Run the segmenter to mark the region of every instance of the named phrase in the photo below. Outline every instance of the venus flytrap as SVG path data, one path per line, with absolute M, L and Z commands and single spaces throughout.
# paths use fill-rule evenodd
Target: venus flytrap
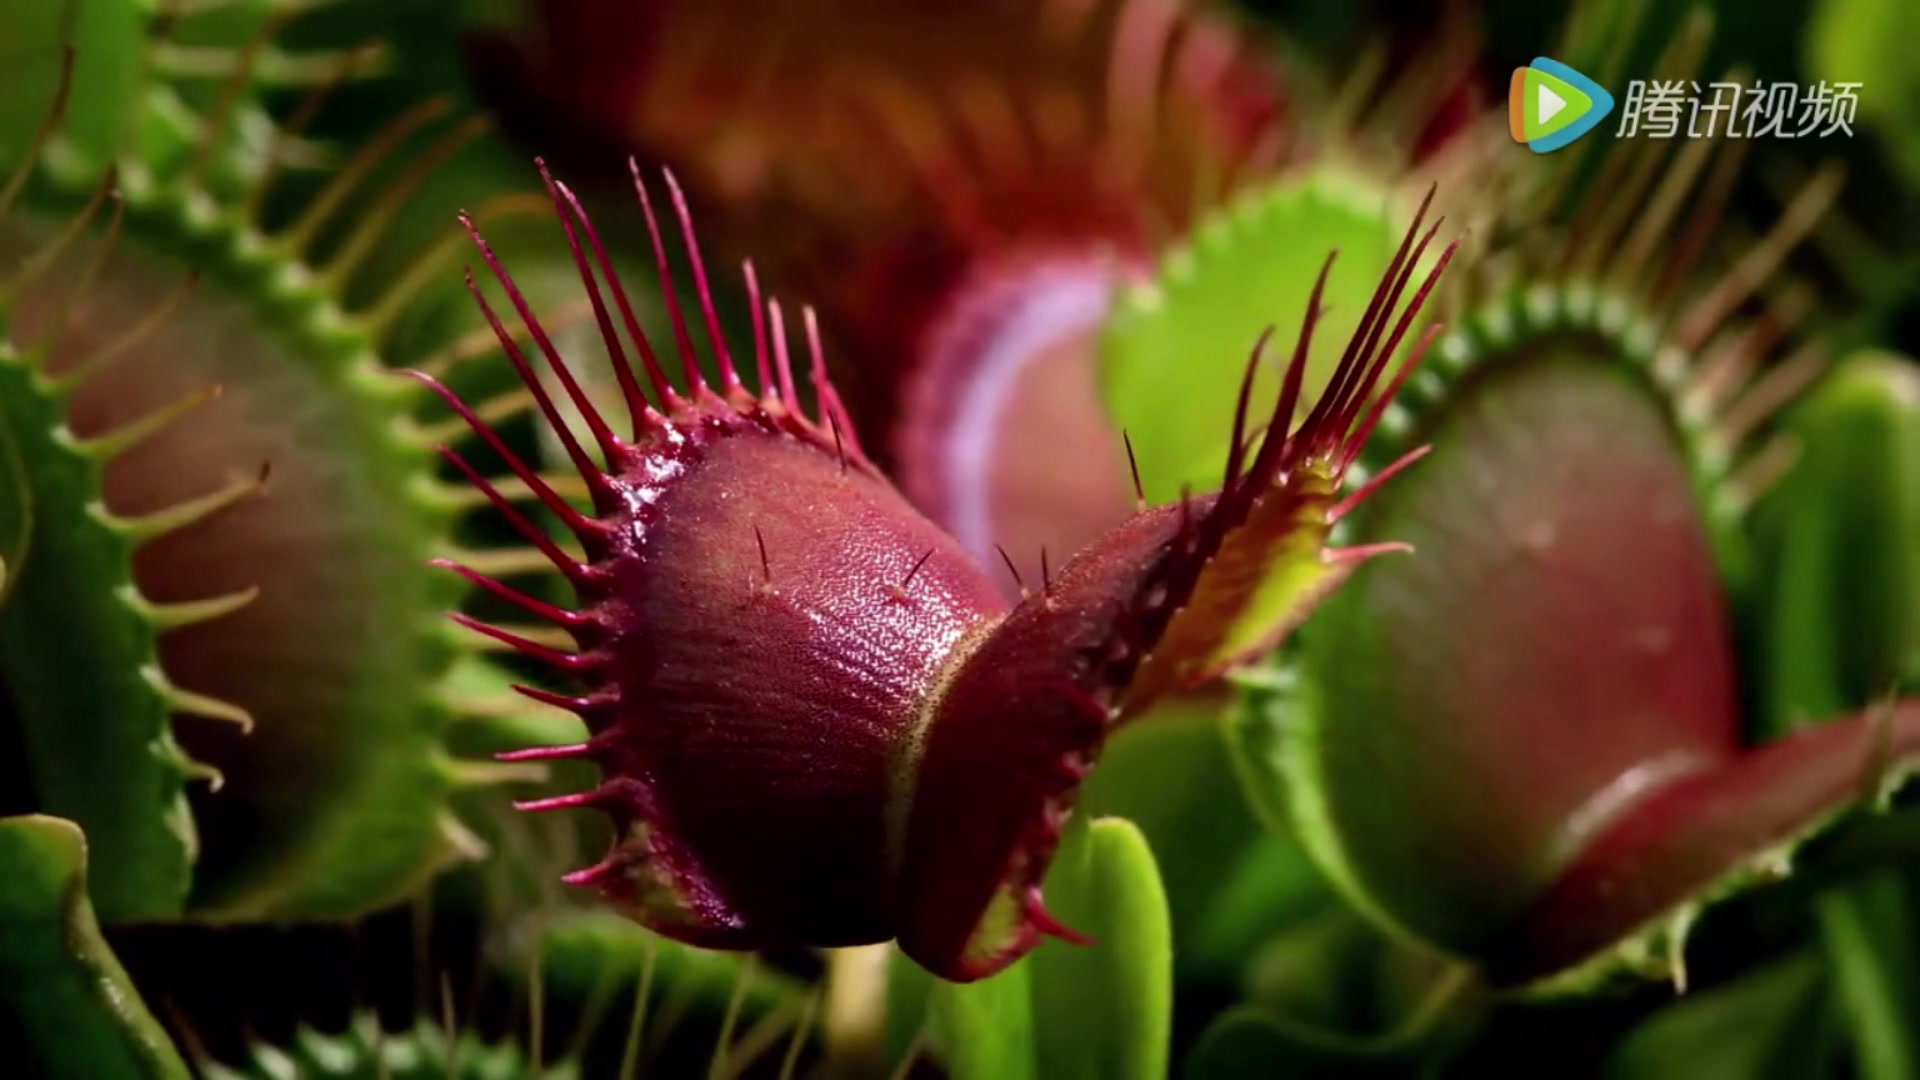
M 283 50 L 276 36 L 303 7 L 196 4 L 163 18 L 129 4 L 91 3 L 70 23 L 32 2 L 8 8 L 31 58 L 0 79 L 22 102 L 47 101 L 34 128 L 9 145 L 0 217 L 0 280 L 6 296 L 0 411 L 33 503 L 32 570 L 22 565 L 0 624 L 0 660 L 39 804 L 83 824 L 95 852 L 94 897 L 104 920 L 350 918 L 397 900 L 479 845 L 449 807 L 454 792 L 528 774 L 451 755 L 449 733 L 478 716 L 460 660 L 481 650 L 452 636 L 436 614 L 462 597 L 456 585 L 412 575 L 417 560 L 454 550 L 473 502 L 432 476 L 431 442 L 411 413 L 420 399 L 380 372 L 403 332 L 413 361 L 451 374 L 467 355 L 458 321 L 421 328 L 444 243 L 397 262 L 374 260 L 378 239 L 430 175 L 478 135 L 482 123 L 429 100 L 396 117 L 385 135 L 339 160 L 317 152 L 302 134 L 332 92 L 365 71 L 370 50 Z M 370 192 L 368 179 L 395 142 L 432 132 L 434 143 Z M 271 113 L 262 102 L 271 91 L 295 91 L 290 113 Z M 490 220 L 513 211 L 510 194 L 477 209 Z M 479 555 L 509 572 L 512 551 Z
M 1048 936 L 1080 938 L 1045 908 L 1041 887 L 1060 835 L 1110 727 L 1244 659 L 1246 649 L 1285 633 L 1354 566 L 1395 547 L 1327 548 L 1326 531 L 1371 489 L 1343 493 L 1342 480 L 1421 350 L 1392 366 L 1453 247 L 1442 253 L 1404 307 L 1402 301 L 1437 232 L 1415 217 L 1323 393 L 1295 424 L 1329 258 L 1288 361 L 1287 379 L 1258 431 L 1250 417 L 1256 348 L 1233 419 L 1233 446 L 1219 493 L 1142 511 L 1007 603 L 984 568 L 906 503 L 865 456 L 826 372 L 811 318 L 806 320 L 817 412 L 802 410 L 781 306 L 754 296 L 753 390 L 748 389 L 715 317 L 684 196 L 667 184 L 689 250 L 720 386 L 706 381 L 687 316 L 671 309 L 685 391 L 670 383 L 588 219 L 567 187 L 549 182 L 629 413 L 626 436 L 596 410 L 478 230 L 473 239 L 552 375 L 587 423 L 590 442 L 574 435 L 530 357 L 478 290 L 482 312 L 581 476 L 591 509 L 564 500 L 453 393 L 423 375 L 569 531 L 583 554 L 572 555 L 511 507 L 460 453 L 448 455 L 576 588 L 578 607 L 560 608 L 457 565 L 455 571 L 573 638 L 571 650 L 455 615 L 581 685 L 573 695 L 526 687 L 528 696 L 575 711 L 592 732 L 585 742 L 506 755 L 511 761 L 585 759 L 601 767 L 600 786 L 528 809 L 594 808 L 614 820 L 615 844 L 601 863 L 569 875 L 653 930 L 703 947 L 844 946 L 897 938 L 908 956 L 945 978 L 966 982 L 1000 971 Z M 669 259 L 637 166 L 634 178 L 663 275 Z M 1283 598 L 1262 591 L 1274 576 L 1294 590 Z
M 1837 176 L 1819 173 L 1723 275 L 1702 279 L 1697 263 L 1723 204 L 1725 165 L 1715 144 L 1621 143 L 1593 166 L 1586 189 L 1554 177 L 1494 225 L 1512 247 L 1494 249 L 1462 291 L 1463 315 L 1436 345 L 1435 358 L 1390 408 L 1362 465 L 1384 470 L 1407 448 L 1430 443 L 1430 459 L 1340 527 L 1349 541 L 1407 540 L 1421 556 L 1363 567 L 1307 628 L 1243 723 L 1271 728 L 1238 740 L 1273 752 L 1247 770 L 1262 803 L 1289 802 L 1299 837 L 1345 895 L 1386 929 L 1474 964 L 1492 985 L 1582 991 L 1607 974 L 1659 973 L 1685 986 L 1685 940 L 1696 918 L 1716 902 L 1780 877 L 1808 837 L 1898 785 L 1920 758 L 1920 703 L 1902 699 L 1779 739 L 1755 738 L 1742 702 L 1742 665 L 1732 615 L 1750 600 L 1757 570 L 1744 531 L 1747 512 L 1787 459 L 1768 422 L 1820 370 L 1817 350 L 1776 357 L 1804 307 L 1790 301 L 1759 320 L 1739 316 L 1835 196 Z M 1696 34 L 1675 39 L 1675 57 L 1700 45 Z

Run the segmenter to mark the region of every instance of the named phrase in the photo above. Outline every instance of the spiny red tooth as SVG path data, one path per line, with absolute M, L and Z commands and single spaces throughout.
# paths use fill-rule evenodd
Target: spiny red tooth
M 629 297 L 594 226 L 570 188 L 561 183 L 559 190 L 568 205 L 572 219 L 578 221 L 592 249 L 601 274 L 605 277 L 626 330 L 640 356 L 660 408 L 671 414 L 677 409 L 682 399 L 667 377 L 656 353 L 641 327 Z M 619 361 L 615 374 L 623 372 L 622 389 L 635 416 L 636 436 L 640 430 L 643 418 L 648 429 L 660 423 L 660 416 L 646 400 L 633 376 L 610 320 L 602 316 L 598 289 L 591 274 L 583 270 L 581 274 L 611 356 Z
M 536 747 L 496 754 L 495 759 L 502 762 L 519 762 L 590 758 L 596 749 L 591 742 L 584 743 L 554 746 Z M 528 688 L 516 686 L 515 689 L 525 693 Z
M 741 387 L 738 373 L 720 327 L 718 315 L 712 300 L 705 268 L 687 201 L 680 185 L 670 169 L 663 169 L 662 174 L 670 193 L 685 245 L 689 253 L 699 301 L 725 387 L 729 392 Z M 631 168 L 635 159 L 629 159 Z
M 1389 314 L 1419 257 L 1408 258 L 1419 230 L 1437 189 L 1430 187 L 1415 215 L 1411 226 L 1384 273 L 1342 355 L 1335 375 L 1301 428 L 1302 432 L 1318 430 L 1325 421 L 1345 406 L 1352 384 L 1368 366 L 1363 359 L 1370 356 L 1381 326 Z M 1429 232 L 1420 245 L 1422 252 L 1433 234 Z M 1317 303 L 1309 312 L 1317 310 Z
M 1097 939 L 1069 927 L 1050 912 L 1044 905 L 1040 889 L 1036 886 L 1028 891 L 1024 904 L 1024 911 L 1029 921 L 1040 932 L 1080 946 L 1093 946 L 1098 944 Z
M 839 435 L 843 433 L 846 440 L 852 441 L 858 451 L 857 432 L 848 415 L 838 392 L 828 376 L 816 310 L 810 304 L 801 310 L 810 354 L 812 378 L 817 397 L 821 426 L 829 426 Z
M 1404 469 L 1427 455 L 1432 450 L 1431 445 L 1421 445 L 1402 455 L 1369 479 L 1366 483 L 1329 509 L 1327 519 L 1330 524 L 1337 523 Z M 1343 471 L 1351 464 L 1352 456 L 1342 452 Z M 1385 400 L 1389 400 L 1394 389 L 1390 388 Z
M 456 412 L 468 426 L 502 458 L 512 472 L 532 490 L 545 506 L 554 513 L 585 543 L 602 529 L 600 523 L 583 515 L 564 499 L 499 438 L 497 434 L 455 394 L 436 378 L 423 372 L 408 369 L 397 373 L 424 385 Z M 507 502 L 486 478 L 471 467 L 458 452 L 442 445 L 438 451 L 464 473 L 470 481 L 497 506 Z
M 1247 418 L 1254 378 L 1260 366 L 1266 347 L 1274 332 L 1274 327 L 1270 325 L 1261 332 L 1244 371 L 1233 416 L 1229 455 L 1222 483 L 1222 490 L 1230 490 L 1239 482 L 1245 461 L 1245 434 Z M 1137 464 L 1133 464 L 1132 451 L 1130 441 L 1128 445 L 1129 462 L 1133 465 L 1136 490 L 1140 487 Z
M 788 347 L 783 312 L 780 302 L 775 298 L 768 302 L 769 313 L 772 325 L 772 340 L 779 381 L 779 399 L 788 411 L 796 416 L 802 415 Z M 836 450 L 842 450 L 842 445 L 836 429 Z
M 1423 308 L 1426 292 L 1438 278 L 1429 275 L 1413 302 L 1406 307 L 1382 346 L 1380 335 L 1412 276 L 1444 221 L 1444 216 L 1430 226 L 1402 267 L 1378 319 L 1373 326 L 1361 355 L 1362 359 L 1371 358 L 1362 368 L 1355 368 L 1359 375 L 1326 423 L 1326 430 L 1334 437 L 1354 438 L 1371 428 L 1355 427 L 1355 418 L 1368 403 L 1368 398 L 1386 367 L 1393 359 L 1411 323 Z M 1398 369 L 1401 377 L 1409 375 L 1418 357 Z M 1457 247 L 1457 241 L 1441 257 L 1442 268 Z M 1427 198 L 1431 200 L 1434 190 L 1430 188 Z M 1438 328 L 1429 327 L 1429 335 Z
M 512 689 L 531 700 L 573 712 L 583 717 L 601 714 L 615 707 L 615 701 L 605 697 L 587 697 L 566 695 L 534 686 L 515 684 Z M 598 750 L 598 744 L 590 743 L 584 745 Z
M 450 570 L 484 590 L 519 607 L 530 614 L 547 620 L 569 630 L 578 630 L 591 626 L 590 618 L 579 613 L 566 610 L 522 592 L 450 559 L 435 558 L 428 561 L 429 565 Z
M 1381 542 L 1372 544 L 1329 549 L 1322 556 L 1325 561 L 1331 564 L 1352 566 L 1380 556 L 1392 554 L 1412 554 L 1414 550 L 1413 545 L 1403 542 Z
M 442 456 L 459 470 L 487 499 L 497 512 L 531 543 L 566 577 L 578 587 L 590 578 L 590 570 L 564 551 L 508 501 L 494 486 L 456 451 L 444 445 L 437 448 Z M 550 493 L 556 503 L 573 515 L 579 515 L 542 482 L 535 490 L 543 499 Z M 594 536 L 594 529 L 584 529 L 575 534 L 584 538 Z M 564 523 L 567 515 L 560 515 Z
M 596 790 L 514 802 L 515 809 L 526 812 L 543 812 L 555 810 L 597 807 L 604 801 L 604 797 Z
M 566 873 L 559 879 L 565 884 L 586 888 L 602 888 L 621 873 L 623 868 L 620 862 L 612 860 L 606 860 L 588 867 Z
M 1416 343 L 1408 361 L 1402 365 L 1384 393 L 1378 396 L 1362 421 L 1352 426 L 1337 454 L 1338 467 L 1344 470 L 1357 458 L 1394 397 L 1416 369 L 1443 327 L 1436 324 L 1427 328 Z M 1391 356 L 1393 349 L 1397 347 L 1400 333 L 1396 331 L 1395 338 L 1383 356 Z M 1443 256 L 1443 262 L 1453 254 L 1453 248 L 1449 248 Z
M 706 383 L 677 295 L 659 224 L 651 203 L 651 199 L 636 158 L 630 157 L 628 162 L 633 184 L 647 225 L 659 279 L 663 284 L 662 292 L 668 309 L 689 393 L 698 398 L 711 392 Z M 703 295 L 702 299 L 711 311 L 710 299 Z M 669 174 L 669 187 L 674 186 Z
M 539 162 L 542 174 L 553 197 L 577 271 L 585 289 L 624 400 L 628 407 L 630 422 L 635 433 L 652 430 L 662 419 L 640 387 L 593 273 L 587 264 L 586 257 L 575 230 L 576 221 L 587 235 L 588 243 L 616 291 L 620 288 L 605 250 L 573 192 L 548 174 L 544 162 Z M 658 360 L 642 343 L 642 357 L 655 393 L 669 408 L 674 399 L 672 387 L 659 368 Z M 631 330 L 635 325 L 629 301 L 622 290 L 615 297 Z M 618 468 L 621 463 L 610 461 L 610 467 Z
M 578 673 L 594 665 L 592 658 L 585 654 L 566 653 L 489 624 L 461 612 L 448 612 L 448 618 L 466 628 L 507 645 L 530 658 L 544 662 L 564 672 Z
M 1325 286 L 1337 256 L 1337 251 L 1330 251 L 1315 281 L 1292 356 L 1285 373 L 1281 391 L 1267 425 L 1268 436 L 1261 443 L 1250 471 L 1255 475 L 1268 475 L 1291 444 L 1290 432 L 1303 390 L 1305 371 L 1315 328 L 1325 309 L 1324 300 Z M 1259 358 L 1257 353 L 1249 358 L 1249 376 L 1256 366 Z
M 587 454 L 564 419 L 517 341 L 508 332 L 478 286 L 470 269 L 465 272 L 466 286 L 508 357 L 533 396 L 541 414 L 559 438 L 593 497 L 596 510 L 604 513 L 611 504 L 612 494 L 604 473 Z M 506 290 L 525 324 L 532 328 L 539 325 L 521 294 L 469 218 L 462 217 L 462 221 L 496 279 Z M 535 336 L 552 369 L 560 376 L 584 416 L 591 407 L 563 363 L 559 363 L 545 332 L 541 329 Z M 607 453 L 609 462 L 618 461 L 621 453 L 616 443 Z M 602 421 L 595 434 L 605 427 Z

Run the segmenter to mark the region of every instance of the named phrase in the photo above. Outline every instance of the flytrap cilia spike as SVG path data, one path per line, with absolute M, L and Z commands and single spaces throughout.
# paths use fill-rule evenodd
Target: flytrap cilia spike
M 1479 264 L 1489 273 L 1467 289 L 1467 314 L 1435 344 L 1433 363 L 1386 411 L 1360 466 L 1380 475 L 1401 451 L 1431 443 L 1422 467 L 1340 524 L 1343 541 L 1416 543 L 1419 559 L 1381 561 L 1358 572 L 1295 642 L 1296 675 L 1241 718 L 1282 750 L 1272 798 L 1292 800 L 1305 846 L 1352 900 L 1387 926 L 1477 964 L 1493 982 L 1579 989 L 1622 970 L 1684 978 L 1685 934 L 1706 906 L 1776 877 L 1804 841 L 1852 809 L 1869 807 L 1920 764 L 1920 700 L 1881 701 L 1781 737 L 1756 728 L 1735 616 L 1749 608 L 1754 585 L 1745 511 L 1782 458 L 1766 420 L 1821 368 L 1816 349 L 1787 347 L 1809 302 L 1779 268 L 1834 195 L 1838 177 L 1823 171 L 1794 198 L 1773 228 L 1707 281 L 1697 275 L 1730 189 L 1736 143 L 1619 141 L 1570 215 L 1561 188 L 1502 223 L 1520 242 Z M 1680 53 L 1700 46 L 1696 34 L 1675 40 Z
M 458 581 L 415 574 L 420 559 L 454 552 L 471 490 L 433 478 L 435 440 L 411 415 L 427 398 L 378 375 L 402 341 L 417 364 L 462 379 L 472 330 L 493 334 L 464 302 L 445 320 L 434 283 L 460 249 L 409 233 L 402 209 L 479 130 L 443 101 L 419 102 L 338 164 L 301 134 L 339 85 L 365 75 L 373 50 L 297 51 L 276 37 L 298 4 L 261 19 L 233 19 L 233 5 L 85 5 L 78 30 L 49 14 L 67 0 L 17 4 L 23 61 L 0 70 L 6 100 L 49 102 L 24 143 L 9 139 L 0 196 L 0 418 L 32 493 L 35 534 L 0 617 L 0 665 L 37 807 L 82 824 L 96 857 L 91 890 L 103 920 L 351 918 L 399 899 L 480 844 L 449 809 L 459 788 L 506 778 L 493 762 L 456 761 L 448 747 L 456 725 L 481 714 L 471 697 L 520 703 L 468 639 L 454 637 L 438 613 L 461 598 Z M 69 47 L 71 32 L 123 41 L 131 51 L 122 69 Z M 496 224 L 516 208 L 546 208 L 540 193 L 516 190 L 476 206 L 477 217 Z M 470 563 L 510 569 L 527 557 L 514 550 L 471 553 Z M 302 97 L 283 118 L 266 105 L 277 87 Z M 395 160 L 393 145 L 431 135 L 422 154 Z M 495 420 L 511 415 L 513 402 L 482 405 Z
M 1309 309 L 1263 434 L 1229 465 L 1219 492 L 1139 513 L 1064 563 L 1017 605 L 1005 600 L 986 567 L 907 503 L 849 436 L 814 333 L 806 335 L 820 406 L 809 416 L 797 396 L 785 317 L 778 301 L 755 298 L 754 355 L 775 374 L 757 395 L 724 374 L 733 365 L 716 328 L 711 344 L 726 386 L 695 378 L 683 393 L 653 377 L 652 396 L 629 399 L 631 430 L 619 436 L 603 415 L 586 416 L 605 464 L 575 441 L 534 365 L 481 298 L 507 355 L 582 471 L 591 513 L 542 488 L 542 499 L 580 547 L 578 558 L 551 544 L 517 511 L 509 517 L 575 586 L 575 610 L 521 603 L 571 636 L 571 650 L 496 629 L 485 630 L 580 686 L 575 696 L 528 687 L 529 697 L 576 711 L 591 732 L 585 742 L 506 754 L 508 760 L 591 759 L 603 774 L 595 789 L 526 804 L 529 811 L 589 807 L 610 815 L 617 837 L 603 861 L 569 875 L 645 925 L 679 940 L 719 948 L 852 945 L 896 938 L 916 961 L 949 980 L 974 980 L 1010 964 L 1046 934 L 1074 935 L 1045 912 L 1040 890 L 1062 827 L 1110 729 L 1153 702 L 1265 647 L 1368 551 L 1342 552 L 1324 546 L 1350 463 L 1426 342 L 1402 349 L 1417 312 L 1454 249 L 1440 256 L 1408 300 L 1411 273 L 1435 235 L 1418 217 L 1345 353 L 1333 385 L 1300 423 L 1293 423 L 1318 305 Z M 555 201 L 610 357 L 628 356 L 604 297 L 622 298 L 580 205 L 557 183 Z M 1279 616 L 1268 604 L 1247 628 L 1252 593 L 1283 559 L 1303 586 Z M 477 414 L 430 375 L 418 373 L 524 478 L 533 476 Z M 585 415 L 594 407 L 532 318 L 526 326 L 554 377 Z M 513 279 L 476 235 L 482 261 L 512 298 Z M 684 200 L 673 200 L 690 259 L 700 262 Z M 491 483 L 449 451 L 492 502 L 508 508 Z M 676 318 L 679 351 L 697 376 L 693 341 Z M 1257 406 L 1247 393 L 1232 422 L 1244 433 Z M 656 240 L 660 232 L 642 181 L 639 197 Z M 630 321 L 633 350 L 654 351 Z

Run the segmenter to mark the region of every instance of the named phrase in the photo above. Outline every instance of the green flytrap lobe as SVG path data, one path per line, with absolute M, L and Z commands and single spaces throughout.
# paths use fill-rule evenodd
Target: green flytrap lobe
M 1317 323 L 1327 310 L 1324 298 L 1334 259 L 1323 264 L 1309 297 L 1307 312 L 1268 427 L 1285 430 L 1297 414 L 1302 431 L 1318 428 L 1335 402 L 1356 410 L 1358 423 L 1330 466 L 1302 473 L 1303 503 L 1263 498 L 1245 508 L 1242 527 L 1221 540 L 1188 604 L 1172 618 L 1154 661 L 1147 664 L 1134 691 L 1151 699 L 1205 683 L 1272 650 L 1360 565 L 1377 555 L 1412 550 L 1395 540 L 1341 548 L 1329 547 L 1329 532 L 1380 485 L 1428 452 L 1424 445 L 1407 448 L 1351 494 L 1339 495 L 1338 487 L 1440 328 L 1429 325 L 1418 337 L 1390 382 L 1378 385 L 1378 377 L 1395 358 L 1458 245 L 1449 245 L 1430 266 L 1423 259 L 1442 222 L 1437 222 L 1413 244 L 1436 192 L 1430 188 L 1398 249 L 1386 263 L 1381 279 L 1400 290 L 1424 267 L 1425 281 L 1387 334 L 1392 301 L 1383 287 L 1372 295 L 1312 406 L 1304 405 Z M 1256 361 L 1268 338 L 1263 336 L 1254 362 L 1244 369 L 1226 455 L 1227 489 L 1247 463 L 1244 417 L 1262 366 Z M 1355 358 L 1374 352 L 1370 374 L 1356 375 Z M 1260 451 L 1265 457 L 1273 442 L 1264 439 Z
M 133 1076 L 170 1080 L 191 1075 L 163 1030 L 150 1014 L 102 935 L 88 896 L 88 848 L 80 828 L 63 819 L 34 815 L 0 819 L 0 865 L 7 869 L 0 886 L 0 1034 L 10 1046 L 9 1066 L 48 1076 Z
M 1577 207 L 1557 206 L 1563 185 L 1502 224 L 1530 241 L 1486 261 L 1483 278 L 1466 283 L 1466 315 L 1436 344 L 1436 360 L 1390 407 L 1361 464 L 1383 467 L 1412 445 L 1431 443 L 1430 458 L 1342 524 L 1342 542 L 1407 541 L 1420 556 L 1363 565 L 1308 626 L 1241 723 L 1274 728 L 1239 743 L 1276 750 L 1246 775 L 1271 786 L 1256 802 L 1288 801 L 1307 849 L 1349 897 L 1386 927 L 1475 963 L 1493 983 L 1576 987 L 1621 967 L 1683 979 L 1686 928 L 1709 903 L 1788 871 L 1797 845 L 1848 810 L 1870 804 L 1911 770 L 1920 752 L 1920 701 L 1894 701 L 1785 738 L 1755 742 L 1741 700 L 1742 667 L 1729 612 L 1750 598 L 1754 566 L 1742 533 L 1748 508 L 1783 462 L 1782 445 L 1755 434 L 1820 368 L 1810 352 L 1769 364 L 1792 318 L 1735 319 L 1834 196 L 1834 176 L 1819 175 L 1724 277 L 1701 284 L 1692 273 L 1726 192 L 1719 143 L 1621 145 Z
M 1153 279 L 1122 290 L 1101 330 L 1098 372 L 1101 396 L 1111 423 L 1127 434 L 1147 500 L 1156 503 L 1176 502 L 1186 488 L 1202 489 L 1213 482 L 1230 448 L 1227 431 L 1216 420 L 1233 402 L 1244 370 L 1238 351 L 1278 317 L 1295 310 L 1305 298 L 1326 251 L 1339 250 L 1344 273 L 1327 287 L 1325 322 L 1308 362 L 1304 400 L 1315 400 L 1334 369 L 1347 336 L 1363 316 L 1376 275 L 1387 265 L 1405 228 L 1405 215 L 1395 208 L 1396 192 L 1354 169 L 1325 165 L 1249 190 L 1204 218 L 1181 246 L 1163 255 Z M 1256 390 L 1263 400 L 1276 390 L 1281 372 L 1270 368 L 1258 372 Z
M 89 126 L 66 103 L 100 98 L 74 82 L 93 65 L 55 41 L 48 110 L 24 146 L 11 145 L 0 230 L 0 280 L 8 299 L 0 407 L 33 496 L 32 572 L 20 575 L 0 621 L 0 671 L 14 704 L 36 805 L 82 823 L 95 849 L 94 896 L 103 920 L 347 919 L 396 901 L 478 844 L 449 808 L 460 788 L 529 775 L 451 756 L 448 735 L 499 707 L 466 701 L 452 674 L 475 644 L 451 635 L 438 613 L 462 598 L 456 583 L 415 574 L 419 561 L 463 551 L 456 539 L 478 501 L 431 476 L 438 433 L 413 418 L 421 398 L 381 372 L 403 338 L 412 362 L 455 378 L 468 370 L 474 316 L 425 325 L 413 317 L 459 250 L 444 237 L 409 259 L 382 259 L 381 241 L 412 198 L 481 134 L 444 101 L 419 102 L 353 155 L 337 162 L 300 135 L 335 88 L 355 77 L 365 52 L 283 52 L 275 38 L 295 8 L 234 30 L 229 5 L 196 5 L 165 19 L 143 14 L 132 31 L 135 112 L 176 122 Z M 284 122 L 267 124 L 261 94 L 290 80 L 315 84 Z M 527 569 L 525 554 L 508 549 L 472 553 L 472 561 L 509 575 Z M 525 208 L 527 193 L 504 193 L 475 209 L 489 221 Z M 395 142 L 432 134 L 427 150 L 381 173 Z M 515 402 L 489 404 L 489 416 L 512 417 Z M 185 140 L 155 151 L 156 130 Z M 197 46 L 239 32 L 232 49 Z M 36 67 L 7 70 L 9 88 Z
M 129 416 L 118 438 L 104 424 L 79 441 L 67 433 L 62 408 L 79 381 L 47 371 L 52 335 L 20 326 L 18 313 L 105 202 L 106 187 L 70 223 L 27 236 L 17 232 L 18 203 L 37 155 L 59 120 L 72 74 L 71 59 L 64 64 L 54 103 L 23 164 L 17 164 L 0 203 L 0 223 L 8 227 L 6 337 L 0 343 L 0 407 L 21 480 L 37 513 L 24 543 L 40 550 L 30 575 L 22 564 L 0 627 L 0 653 L 41 803 L 80 822 L 94 835 L 96 902 L 109 919 L 178 911 L 198 841 L 184 797 L 184 784 L 197 767 L 172 738 L 166 716 L 173 707 L 191 707 L 195 700 L 167 680 L 153 660 L 154 628 L 136 607 L 145 599 L 122 584 L 136 545 L 167 532 L 168 517 L 142 519 L 88 511 L 105 465 L 168 413 L 162 408 L 145 421 Z M 66 353 L 69 374 L 112 361 L 113 345 L 96 342 L 93 349 Z M 87 631 L 66 636 L 45 634 L 44 612 L 63 610 Z M 102 716 L 108 722 L 90 732 L 67 720 L 82 715 Z M 76 591 L 65 587 L 71 575 L 96 577 L 98 587 Z M 203 708 L 243 720 L 234 710 L 209 701 Z M 94 673 L 76 680 L 68 672 L 91 667 Z M 141 325 L 138 312 L 115 329 Z
M 1043 906 L 1041 881 L 1110 728 L 1240 659 L 1233 651 L 1298 621 L 1259 588 L 1272 572 L 1293 585 L 1292 606 L 1310 608 L 1331 578 L 1389 547 L 1328 548 L 1327 531 L 1367 490 L 1343 492 L 1347 471 L 1420 353 L 1389 370 L 1455 245 L 1437 258 L 1416 290 L 1409 285 L 1440 227 L 1415 216 L 1324 392 L 1294 424 L 1329 258 L 1264 429 L 1249 422 L 1257 349 L 1247 366 L 1220 492 L 1141 511 L 1010 604 L 982 566 L 907 504 L 864 455 L 829 379 L 810 319 L 807 330 L 818 412 L 801 409 L 780 304 L 753 294 L 755 392 L 744 385 L 713 308 L 686 201 L 668 177 L 720 385 L 710 385 L 673 292 L 665 292 L 687 389 L 669 381 L 591 224 L 565 185 L 549 186 L 629 413 L 630 434 L 615 434 L 484 239 L 474 239 L 560 389 L 580 412 L 588 438 L 577 437 L 531 359 L 477 288 L 481 311 L 579 474 L 591 507 L 576 507 L 511 452 L 482 415 L 430 376 L 422 376 L 572 535 L 581 555 L 560 547 L 454 450 L 447 455 L 576 589 L 578 608 L 559 608 L 462 566 L 461 575 L 572 638 L 573 648 L 457 614 L 456 620 L 579 682 L 575 695 L 529 687 L 528 696 L 576 712 L 592 734 L 585 742 L 506 755 L 512 761 L 584 759 L 601 767 L 599 787 L 526 805 L 526 809 L 598 808 L 614 820 L 616 842 L 602 862 L 568 876 L 659 933 L 704 947 L 841 946 L 899 939 L 906 954 L 943 977 L 964 982 L 996 973 L 1049 936 L 1078 937 Z M 648 225 L 660 268 L 668 264 L 658 224 Z M 636 169 L 636 196 L 651 223 L 652 201 Z M 1259 633 L 1241 632 L 1248 611 L 1260 615 Z
M 60 138 L 43 167 L 64 184 L 86 184 L 115 162 L 127 166 L 126 185 L 132 191 L 192 173 L 217 204 L 240 198 L 261 178 L 295 157 L 311 163 L 326 152 L 276 120 L 267 105 L 268 94 L 298 94 L 339 81 L 380 75 L 386 63 L 385 46 L 375 41 L 344 49 L 300 47 L 283 39 L 282 32 L 314 10 L 338 4 L 338 0 L 154 0 L 150 2 L 98 2 L 94 0 L 19 0 L 0 12 L 0 39 L 8 43 L 10 64 L 0 81 L 12 108 L 0 121 L 0 146 L 18 150 L 23 135 L 44 112 L 61 48 L 74 48 L 77 76 Z M 202 137 L 208 125 L 223 136 L 211 143 Z

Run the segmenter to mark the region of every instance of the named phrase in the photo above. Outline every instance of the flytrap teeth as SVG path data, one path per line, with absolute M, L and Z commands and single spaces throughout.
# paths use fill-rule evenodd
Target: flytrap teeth
M 148 666 L 141 670 L 142 678 L 168 702 L 174 712 L 230 723 L 234 725 L 244 734 L 250 734 L 255 726 L 255 719 L 249 711 L 235 704 L 210 696 L 179 688 L 171 683 L 158 667 Z
M 146 599 L 133 585 L 127 584 L 119 590 L 123 603 L 157 629 L 163 631 L 207 622 L 238 611 L 257 599 L 261 590 L 256 586 L 223 595 L 191 601 L 156 603 Z

